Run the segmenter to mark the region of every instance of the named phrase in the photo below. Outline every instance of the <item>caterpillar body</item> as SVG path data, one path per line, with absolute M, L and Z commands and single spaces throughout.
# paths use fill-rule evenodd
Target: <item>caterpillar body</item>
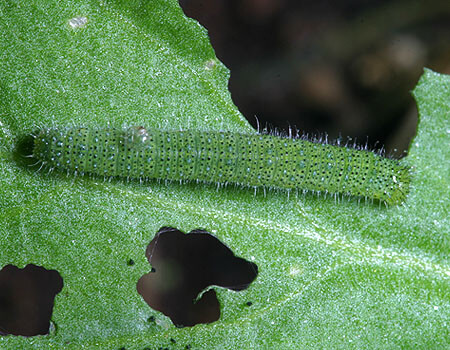
M 35 137 L 32 156 L 51 169 L 113 177 L 144 179 L 190 180 L 223 184 L 233 183 L 251 187 L 266 187 L 290 190 L 295 189 L 307 191 L 363 197 L 378 200 L 389 205 L 401 204 L 405 199 L 409 186 L 409 167 L 403 165 L 397 160 L 383 157 L 370 151 L 312 142 L 297 138 L 282 137 L 268 134 L 246 134 L 216 131 L 176 131 L 153 129 L 148 131 L 145 127 L 113 128 L 78 128 L 52 128 L 39 130 Z

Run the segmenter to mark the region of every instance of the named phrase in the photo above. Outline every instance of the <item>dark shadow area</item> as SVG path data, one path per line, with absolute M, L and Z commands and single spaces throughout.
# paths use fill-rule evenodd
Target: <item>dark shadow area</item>
M 27 336 L 44 335 L 49 333 L 50 321 L 54 303 L 54 297 L 63 289 L 63 280 L 60 274 L 55 270 L 48 270 L 42 267 L 31 264 L 22 269 L 12 265 L 6 265 L 0 272 L 0 335 L 18 335 Z
M 234 103 L 255 128 L 257 116 L 262 127 L 267 124 L 287 133 L 289 126 L 294 126 L 303 134 L 323 136 L 326 131 L 332 141 L 341 135 L 345 141 L 349 136 L 363 146 L 368 141 L 368 149 L 380 149 L 383 145 L 389 154 L 403 155 L 416 131 L 417 125 L 417 113 L 411 93 L 425 67 L 444 73 L 450 73 L 450 41 L 442 39 L 450 37 L 449 0 L 424 1 L 418 0 L 362 1 L 348 0 L 338 1 L 320 0 L 312 1 L 288 0 L 178 0 L 186 15 L 197 20 L 206 27 L 217 56 L 231 71 L 229 87 Z
M 257 265 L 235 256 L 231 250 L 207 231 L 194 230 L 186 234 L 174 228 L 162 227 L 147 247 L 146 254 L 153 271 L 141 277 L 137 285 L 138 292 L 153 309 L 160 311 L 170 318 L 175 325 L 181 327 L 213 322 L 220 318 L 220 307 L 214 289 L 204 290 L 211 285 L 220 286 L 236 291 L 245 290 L 258 274 Z

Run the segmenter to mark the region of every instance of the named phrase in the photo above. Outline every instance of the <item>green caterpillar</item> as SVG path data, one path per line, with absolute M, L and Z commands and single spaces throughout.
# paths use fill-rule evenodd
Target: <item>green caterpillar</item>
M 369 151 L 311 142 L 306 140 L 265 134 L 246 134 L 216 131 L 173 131 L 154 129 L 149 131 L 143 127 L 132 127 L 124 129 L 110 128 L 87 128 L 79 127 L 40 129 L 34 138 L 33 156 L 45 166 L 54 169 L 83 174 L 86 173 L 103 176 L 142 179 L 160 179 L 203 182 L 225 184 L 233 183 L 251 187 L 266 187 L 290 190 L 297 189 L 319 193 L 340 194 L 375 199 L 390 205 L 403 203 L 408 192 L 410 171 L 408 167 L 393 159 L 388 159 Z

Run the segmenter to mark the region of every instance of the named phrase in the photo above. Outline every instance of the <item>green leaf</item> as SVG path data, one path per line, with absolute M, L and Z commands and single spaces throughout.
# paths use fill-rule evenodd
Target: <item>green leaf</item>
M 176 339 L 179 349 L 188 344 L 198 349 L 281 348 L 388 348 L 445 349 L 449 344 L 450 295 L 449 230 L 449 126 L 450 77 L 426 70 L 414 93 L 421 113 L 418 133 L 404 162 L 414 167 L 410 195 L 404 205 L 390 208 L 344 200 L 303 195 L 288 198 L 286 193 L 270 191 L 266 194 L 230 187 L 216 190 L 215 186 L 150 182 L 104 181 L 98 178 L 63 176 L 31 171 L 13 156 L 17 139 L 41 126 L 65 125 L 143 125 L 149 127 L 220 129 L 254 132 L 234 106 L 227 90 L 228 71 L 216 58 L 203 28 L 184 16 L 176 0 L 132 1 L 3 1 L 0 6 L 0 266 L 35 264 L 60 271 L 65 287 L 56 297 L 52 320 L 57 329 L 48 336 L 30 337 L 0 336 L 0 348 L 60 348 L 139 349 L 171 346 L 170 338 Z M 136 291 L 137 280 L 151 268 L 144 254 L 147 245 L 161 226 L 173 226 L 185 232 L 200 227 L 212 232 L 238 255 L 259 264 L 259 276 L 246 291 L 238 292 L 217 288 L 221 306 L 220 321 L 179 330 L 161 313 L 151 310 Z M 156 317 L 156 323 L 147 322 L 148 316 Z M 126 264 L 130 258 L 136 262 L 132 267 Z

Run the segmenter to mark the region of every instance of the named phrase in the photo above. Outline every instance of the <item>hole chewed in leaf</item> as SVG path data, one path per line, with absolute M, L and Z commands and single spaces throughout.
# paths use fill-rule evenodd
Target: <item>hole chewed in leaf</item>
M 56 294 L 62 290 L 63 284 L 63 280 L 60 274 L 55 270 L 48 270 L 42 267 L 31 264 L 22 269 L 12 265 L 7 265 L 0 270 L 0 335 L 18 335 L 27 336 L 44 335 L 49 333 L 50 321 Z
M 138 291 L 150 307 L 163 313 L 170 318 L 175 325 L 180 327 L 213 322 L 219 319 L 220 313 L 220 307 L 214 289 L 204 290 L 213 285 L 224 287 L 236 291 L 245 290 L 257 275 L 257 265 L 235 256 L 231 250 L 207 231 L 194 230 L 186 234 L 174 228 L 162 227 L 147 247 L 146 254 L 153 271 L 141 277 L 137 285 Z

